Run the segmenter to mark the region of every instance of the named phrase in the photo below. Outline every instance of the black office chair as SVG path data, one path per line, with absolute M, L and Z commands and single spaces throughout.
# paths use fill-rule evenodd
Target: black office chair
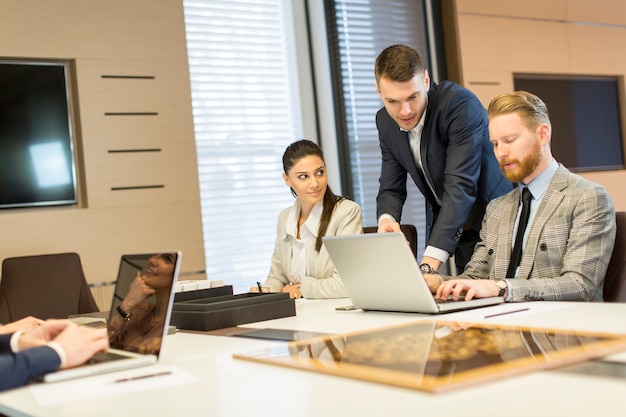
M 415 226 L 411 224 L 401 224 L 400 227 L 406 238 L 415 257 L 417 257 L 417 246 L 418 242 L 417 231 Z M 363 230 L 364 233 L 377 233 L 378 227 L 376 226 L 372 226 L 370 227 L 364 227 Z
M 616 225 L 617 225 L 614 249 L 608 267 L 604 282 L 603 293 L 604 301 L 611 302 L 626 302 L 626 212 L 616 212 Z
M 99 310 L 85 278 L 79 255 L 75 253 L 53 254 L 6 258 L 2 264 L 2 275 L 0 281 L 0 322 L 5 324 L 29 316 L 33 316 L 41 319 L 58 318 L 66 318 L 73 314 L 97 312 Z

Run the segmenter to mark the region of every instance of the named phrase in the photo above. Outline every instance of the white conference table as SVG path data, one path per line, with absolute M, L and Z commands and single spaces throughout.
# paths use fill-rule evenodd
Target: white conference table
M 393 415 L 452 416 L 456 415 L 512 417 L 517 416 L 623 416 L 626 412 L 626 378 L 588 375 L 554 371 L 538 371 L 443 393 L 436 394 L 232 358 L 233 352 L 265 347 L 278 342 L 255 339 L 179 332 L 168 337 L 160 363 L 151 367 L 60 383 L 32 385 L 0 394 L 0 414 L 11 416 L 151 416 L 376 416 Z M 437 316 L 441 320 L 493 323 L 626 334 L 626 304 L 535 302 L 503 305 Z M 297 316 L 244 325 L 245 327 L 291 329 L 328 333 L 345 333 L 431 319 L 430 315 L 353 311 L 336 311 L 335 307 L 350 304 L 348 299 L 314 301 L 297 300 Z M 172 374 L 114 384 L 116 379 L 164 372 Z M 608 356 L 607 360 L 626 363 L 626 351 Z M 527 310 L 485 318 L 490 315 L 521 309 Z

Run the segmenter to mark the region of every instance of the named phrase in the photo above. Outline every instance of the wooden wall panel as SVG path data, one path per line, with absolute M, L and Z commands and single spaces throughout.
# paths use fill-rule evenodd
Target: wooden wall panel
M 508 16 L 516 18 L 550 19 L 563 20 L 567 17 L 568 0 L 526 0 L 522 1 L 514 0 L 456 0 L 458 13 L 467 14 L 475 14 L 497 16 Z
M 0 57 L 61 59 L 73 62 L 75 71 L 76 132 L 83 206 L 0 210 L 0 225 L 4 238 L 0 244 L 0 257 L 71 251 L 79 252 L 89 281 L 98 282 L 114 279 L 120 255 L 126 252 L 141 252 L 179 249 L 183 251 L 183 272 L 205 270 L 205 262 L 194 135 L 189 82 L 182 0 L 0 0 Z M 157 188 L 112 190 L 137 185 L 163 185 Z M 148 115 L 105 115 L 118 112 L 155 113 Z M 109 76 L 147 76 L 151 78 L 113 78 Z M 137 150 L 141 152 L 114 152 L 121 150 Z
M 490 98 L 491 98 L 503 91 L 511 91 L 513 88 L 513 77 L 508 71 L 500 69 L 500 70 L 495 69 L 493 70 L 469 70 L 465 71 L 464 76 L 466 80 L 465 85 L 476 94 L 485 108 L 488 106 Z
M 568 52 L 571 58 L 573 72 L 583 74 L 588 73 L 595 74 L 618 75 L 626 74 L 626 21 L 625 19 L 623 27 L 607 26 L 573 25 L 569 27 L 570 50 Z
M 569 0 L 567 3 L 567 20 L 574 22 L 587 22 L 623 26 L 626 24 L 626 2 L 623 0 L 602 0 L 598 1 L 588 0 Z
M 0 41 L 0 50 L 3 56 L 32 57 L 119 59 L 141 60 L 168 57 L 174 61 L 186 59 L 186 52 L 182 0 L 18 0 L 0 0 L 0 17 L 2 21 Z
M 140 204 L 145 204 L 147 198 L 182 200 L 199 201 L 194 134 L 186 66 L 182 69 L 169 65 L 167 61 L 158 63 L 111 61 L 103 66 L 99 61 L 83 60 L 77 64 L 79 74 L 82 132 L 94 145 L 85 150 L 86 179 L 89 185 L 87 192 L 90 207 Z M 115 191 L 111 188 L 145 187 L 164 186 L 159 192 L 146 193 L 144 189 Z
M 459 20 L 459 28 L 462 34 L 460 45 L 464 72 L 481 71 L 504 71 L 510 74 L 513 68 L 518 72 L 556 72 L 564 69 L 571 70 L 571 63 L 569 53 L 569 43 L 568 29 L 565 24 L 541 21 L 512 19 L 504 17 L 491 17 L 468 15 L 460 15 Z M 466 77 L 466 82 L 471 81 Z

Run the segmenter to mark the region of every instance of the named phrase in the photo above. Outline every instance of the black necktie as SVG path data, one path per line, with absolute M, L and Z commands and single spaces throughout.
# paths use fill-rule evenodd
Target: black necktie
M 516 270 L 520 263 L 522 251 L 522 244 L 525 230 L 528 222 L 530 211 L 530 206 L 532 198 L 532 195 L 527 187 L 524 187 L 522 191 L 522 208 L 519 220 L 517 232 L 506 276 L 508 278 L 514 278 Z

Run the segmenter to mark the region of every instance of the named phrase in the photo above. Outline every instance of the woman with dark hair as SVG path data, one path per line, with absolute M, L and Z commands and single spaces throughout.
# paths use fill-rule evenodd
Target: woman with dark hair
M 282 211 L 278 218 L 277 234 L 271 269 L 263 286 L 274 292 L 289 292 L 292 298 L 336 298 L 347 297 L 343 284 L 322 242 L 323 236 L 362 234 L 362 219 L 360 206 L 356 202 L 334 195 L 327 183 L 326 168 L 322 152 L 318 145 L 308 140 L 300 140 L 291 144 L 286 150 L 283 156 L 283 179 L 296 199 L 292 206 Z

